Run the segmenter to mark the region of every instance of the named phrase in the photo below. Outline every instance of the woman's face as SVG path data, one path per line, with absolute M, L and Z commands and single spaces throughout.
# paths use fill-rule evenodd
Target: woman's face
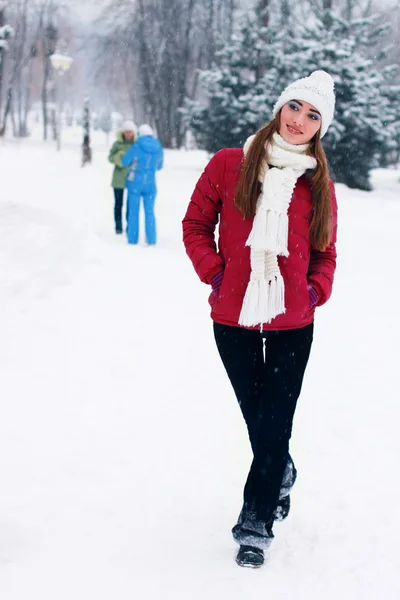
M 128 140 L 132 139 L 134 136 L 134 132 L 132 131 L 125 131 L 124 133 L 124 137 Z
M 307 102 L 293 99 L 284 105 L 280 114 L 280 128 L 279 132 L 282 138 L 288 143 L 297 145 L 308 143 L 314 136 L 321 126 L 321 115 L 315 107 Z

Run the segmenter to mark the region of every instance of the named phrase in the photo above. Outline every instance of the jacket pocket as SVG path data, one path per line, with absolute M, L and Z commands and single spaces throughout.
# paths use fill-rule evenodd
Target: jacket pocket
M 316 305 L 310 306 L 310 296 L 308 286 L 308 280 L 306 280 L 307 301 L 307 302 L 305 310 L 303 314 L 303 318 L 311 316 L 314 312 L 316 307 L 314 306 Z
M 210 303 L 211 308 L 213 308 L 215 307 L 217 303 L 219 298 L 219 294 L 217 295 L 213 290 L 209 296 L 208 301 L 209 305 Z
M 218 293 L 212 290 L 209 296 L 208 301 L 211 307 L 214 309 L 220 297 L 222 288 L 224 283 L 225 275 L 225 268 L 221 269 L 223 272 L 223 274 Z

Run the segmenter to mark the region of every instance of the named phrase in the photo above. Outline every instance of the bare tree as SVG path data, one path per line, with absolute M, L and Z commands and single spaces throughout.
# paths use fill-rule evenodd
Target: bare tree
M 10 26 L 6 24 L 6 15 L 5 15 L 7 3 L 2 0 L 0 0 L 0 115 L 1 117 L 3 94 L 4 68 L 5 58 L 5 51 L 7 47 L 7 40 L 14 32 Z
M 6 102 L 0 132 L 0 136 L 4 136 L 6 129 L 8 116 L 10 115 L 13 125 L 14 134 L 19 135 L 23 134 L 22 128 L 22 97 L 24 86 L 23 76 L 25 69 L 33 55 L 32 48 L 27 49 L 28 29 L 28 6 L 29 0 L 18 0 L 12 7 L 11 15 L 15 34 L 15 39 L 9 54 L 8 67 L 8 79 L 6 97 Z M 15 123 L 14 105 L 15 88 L 17 91 L 18 117 L 18 130 Z
M 0 3 L 0 42 L 1 40 L 0 47 L 0 114 L 1 116 L 2 104 L 2 90 L 3 86 L 4 68 L 4 61 L 3 57 L 4 53 L 4 46 L 5 36 L 3 32 L 5 24 L 5 3 Z
M 42 77 L 41 96 L 42 110 L 43 132 L 43 139 L 46 140 L 48 136 L 49 116 L 48 104 L 51 99 L 52 105 L 50 119 L 52 130 L 52 136 L 55 141 L 58 135 L 57 130 L 57 123 L 55 103 L 55 95 L 56 91 L 55 86 L 54 76 L 50 60 L 51 55 L 55 53 L 58 44 L 60 40 L 60 36 L 65 26 L 66 3 L 62 0 L 37 0 L 38 4 L 37 7 L 39 19 L 38 28 L 38 52 L 42 65 Z
M 194 2 L 190 0 L 171 0 L 168 4 L 152 2 L 152 10 L 149 12 L 149 1 L 138 0 L 139 15 L 137 35 L 140 46 L 140 71 L 146 101 L 150 106 L 157 130 L 163 143 L 168 146 L 180 146 L 183 138 L 182 117 L 179 109 L 183 104 L 185 97 L 190 97 L 195 89 L 196 73 L 200 60 L 205 61 L 202 66 L 209 67 L 215 59 L 218 38 L 217 33 L 220 26 L 219 37 L 221 42 L 227 30 L 231 33 L 233 16 L 227 17 L 229 9 L 233 10 L 234 3 L 223 0 L 205 0 Z M 207 50 L 201 54 L 197 51 L 202 45 Z M 226 23 L 225 29 L 221 22 Z M 155 28 L 154 22 L 159 23 Z M 149 40 L 150 30 L 152 34 Z
M 135 27 L 135 2 L 131 0 L 110 0 L 95 25 L 96 33 L 91 35 L 89 39 L 91 58 L 91 83 L 105 100 L 104 104 L 116 107 L 131 118 L 138 119 L 144 117 L 143 107 L 145 103 L 141 101 L 142 93 L 142 87 L 138 69 L 139 55 L 137 41 L 133 40 L 133 34 Z M 86 46 L 86 55 L 88 50 Z
M 47 25 L 41 28 L 41 54 L 43 74 L 41 95 L 42 103 L 43 133 L 43 139 L 46 140 L 48 135 L 48 100 L 49 86 L 53 94 L 53 105 L 55 104 L 55 96 L 54 98 L 55 84 L 53 79 L 52 81 L 52 71 L 50 59 L 50 56 L 55 53 L 58 36 L 58 31 L 52 21 L 50 15 L 50 19 Z M 52 119 L 53 125 L 53 139 L 57 139 L 57 133 L 55 127 L 56 120 L 55 115 L 55 107 L 53 106 L 53 115 Z M 51 80 L 51 86 L 48 85 Z
M 121 84 L 125 83 L 125 94 L 135 118 L 140 117 L 149 121 L 154 125 L 163 144 L 167 146 L 181 146 L 184 132 L 180 109 L 186 97 L 194 97 L 197 91 L 198 68 L 210 68 L 217 59 L 218 45 L 232 34 L 233 24 L 234 0 L 138 0 L 134 2 L 130 0 L 110 0 L 102 19 L 108 23 L 107 37 L 99 41 L 102 52 L 101 64 L 108 67 L 102 70 L 103 81 L 115 77 L 112 72 L 117 70 L 120 75 L 116 88 L 120 94 Z M 104 48 L 110 53 L 105 56 Z
M 3 128 L 0 134 L 4 135 L 8 115 L 11 111 L 11 116 L 14 130 L 14 134 L 20 135 L 24 133 L 21 129 L 22 113 L 23 75 L 24 70 L 31 57 L 26 55 L 26 51 L 28 18 L 28 0 L 19 0 L 14 7 L 16 11 L 15 36 L 16 38 L 10 53 L 10 61 L 12 65 L 11 72 L 11 76 L 8 84 L 6 106 L 3 121 Z M 18 126 L 16 129 L 13 107 L 14 91 L 16 87 L 17 89 Z
M 50 90 L 51 68 L 49 57 L 55 50 L 58 29 L 54 24 L 60 17 L 63 0 L 15 0 L 9 7 L 10 20 L 15 31 L 15 39 L 9 54 L 5 76 L 7 83 L 6 99 L 0 135 L 4 135 L 8 117 L 11 117 L 15 135 L 27 136 L 27 117 L 30 108 L 34 71 L 37 79 L 42 78 L 41 97 L 45 140 L 47 136 L 48 114 L 48 95 Z M 41 64 L 41 69 L 34 69 L 33 64 L 35 57 Z M 15 116 L 18 120 L 18 126 L 15 125 Z

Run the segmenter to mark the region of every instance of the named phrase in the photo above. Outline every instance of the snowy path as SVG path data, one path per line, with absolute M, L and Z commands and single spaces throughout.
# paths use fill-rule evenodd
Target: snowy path
M 314 348 L 296 418 L 291 449 L 300 472 L 289 520 L 276 526 L 276 536 L 267 566 L 256 573 L 236 567 L 230 531 L 239 510 L 242 487 L 250 457 L 244 426 L 214 347 L 207 305 L 207 288 L 198 282 L 181 246 L 181 221 L 190 193 L 206 159 L 201 153 L 169 152 L 159 182 L 158 210 L 160 243 L 156 248 L 130 247 L 112 233 L 110 171 L 103 152 L 96 152 L 93 168 L 80 170 L 78 151 L 68 147 L 58 156 L 53 149 L 27 143 L 24 147 L 8 143 L 0 146 L 1 181 L 0 204 L 0 483 L 0 594 L 2 600 L 85 600 L 89 599 L 192 600 L 232 599 L 317 600 L 399 600 L 400 592 L 398 460 L 400 445 L 397 429 L 399 414 L 397 383 L 399 326 L 398 321 L 397 241 L 400 212 L 398 172 L 376 172 L 376 192 L 367 194 L 339 186 L 340 226 L 340 260 L 334 297 L 318 314 Z

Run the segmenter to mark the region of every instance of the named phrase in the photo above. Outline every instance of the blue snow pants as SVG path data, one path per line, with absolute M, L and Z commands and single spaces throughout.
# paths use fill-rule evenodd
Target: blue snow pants
M 147 244 L 156 244 L 156 223 L 154 211 L 155 202 L 157 191 L 153 183 L 150 185 L 136 186 L 128 187 L 128 205 L 129 209 L 128 216 L 127 239 L 129 244 L 137 244 L 139 237 L 139 223 L 140 201 L 142 197 L 143 203 L 145 219 L 145 232 Z

